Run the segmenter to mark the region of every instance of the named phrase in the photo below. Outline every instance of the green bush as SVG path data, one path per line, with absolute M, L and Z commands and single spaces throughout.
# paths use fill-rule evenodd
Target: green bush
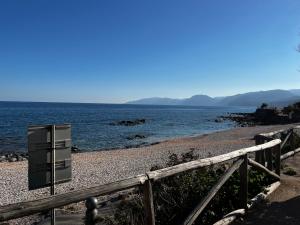
M 194 208 L 208 193 L 212 187 L 225 172 L 229 165 L 228 164 L 215 167 L 205 168 L 192 171 L 184 172 L 180 174 L 157 181 L 153 185 L 154 204 L 156 220 L 156 225 L 174 225 L 181 224 L 188 215 Z M 221 218 L 226 214 L 234 210 L 239 208 L 239 188 L 240 180 L 239 173 L 235 172 L 220 190 L 211 202 L 201 214 L 195 224 L 212 224 Z M 144 219 L 142 195 L 135 195 L 133 200 L 121 204 L 113 217 L 109 219 L 106 224 L 113 225 L 144 225 Z M 273 180 L 260 172 L 249 170 L 249 191 L 248 195 L 249 199 L 253 197 L 264 190 L 264 187 L 273 182 Z M 172 166 L 199 158 L 192 151 L 180 156 L 172 153 L 166 166 Z M 153 170 L 160 169 L 157 165 Z
M 294 176 L 298 174 L 297 173 L 293 168 L 288 167 L 284 169 L 286 170 L 283 171 L 283 174 L 290 176 Z
M 281 150 L 281 153 L 284 154 L 288 152 L 292 151 L 300 147 L 300 138 L 298 133 L 293 133 L 289 140 L 283 147 Z M 279 138 L 283 141 L 284 141 L 287 135 L 288 134 L 284 134 L 277 138 Z

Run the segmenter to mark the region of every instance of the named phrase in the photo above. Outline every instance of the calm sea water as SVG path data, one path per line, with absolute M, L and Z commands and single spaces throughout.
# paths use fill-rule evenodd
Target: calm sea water
M 55 103 L 35 103 L 13 102 L 0 102 L 0 152 L 17 151 L 27 151 L 27 126 L 37 124 L 52 124 L 70 123 L 72 126 L 72 143 L 83 150 L 96 150 L 121 148 L 153 143 L 167 139 L 182 136 L 190 136 L 222 130 L 234 127 L 234 123 L 227 121 L 223 123 L 216 123 L 214 120 L 219 116 L 234 112 L 251 112 L 254 108 L 236 107 L 203 107 L 181 106 L 153 106 L 131 105 L 91 104 Z M 112 126 L 110 123 L 122 120 L 131 120 L 145 118 L 147 123 L 131 127 L 119 126 Z M 138 134 L 146 135 L 145 139 L 128 140 L 127 138 Z

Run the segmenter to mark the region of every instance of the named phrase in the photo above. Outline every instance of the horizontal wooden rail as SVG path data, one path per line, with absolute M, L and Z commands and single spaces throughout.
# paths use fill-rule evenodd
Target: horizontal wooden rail
M 292 130 L 296 128 L 297 127 L 292 127 L 294 128 L 287 129 L 283 129 L 267 133 L 262 133 L 258 135 L 261 136 L 268 138 L 273 138 L 275 135 L 286 132 L 290 132 Z
M 285 154 L 281 156 L 281 160 L 284 160 L 294 155 L 295 155 L 295 154 L 300 152 L 300 148 L 298 148 L 293 151 L 289 151 L 291 152 L 285 153 Z
M 199 168 L 204 167 L 211 166 L 217 164 L 226 162 L 242 156 L 246 154 L 255 152 L 274 147 L 280 144 L 281 140 L 280 139 L 276 139 L 264 144 L 258 145 L 251 147 L 239 150 L 209 158 L 201 159 L 169 167 L 154 171 L 148 172 L 147 174 L 150 179 L 156 180 L 171 176 L 179 173 Z
M 0 222 L 31 215 L 52 209 L 52 208 L 56 208 L 82 201 L 90 197 L 95 197 L 112 193 L 144 184 L 147 179 L 155 180 L 167 177 L 182 172 L 226 162 L 237 158 L 249 153 L 271 148 L 281 143 L 280 138 L 267 143 L 235 151 L 225 154 L 209 158 L 189 162 L 155 171 L 149 172 L 146 174 L 107 184 L 74 191 L 26 202 L 17 203 L 0 207 Z
M 267 138 L 274 138 L 274 136 L 280 133 L 284 133 L 285 132 L 287 133 L 292 131 L 296 129 L 300 129 L 300 125 L 296 125 L 298 126 L 295 126 L 291 128 L 287 129 L 283 129 L 267 133 L 262 133 L 257 136 L 261 136 Z
M 88 188 L 51 196 L 45 198 L 39 199 L 32 201 L 18 203 L 0 207 L 0 222 L 21 217 L 26 216 L 56 208 L 86 200 L 87 198 L 95 196 L 106 195 L 115 192 L 119 191 L 143 184 L 147 179 L 147 175 L 138 175 L 138 176 L 115 182 L 103 185 Z

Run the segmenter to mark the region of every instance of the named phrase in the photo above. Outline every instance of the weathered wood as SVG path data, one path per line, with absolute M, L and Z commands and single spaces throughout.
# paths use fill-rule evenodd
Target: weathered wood
M 243 157 L 242 155 L 243 161 L 239 169 L 240 177 L 240 200 L 241 208 L 247 209 L 248 195 L 248 156 L 246 153 Z
M 250 204 L 248 204 L 248 209 L 250 209 L 254 207 L 258 204 L 263 201 L 271 194 L 280 186 L 280 181 L 279 181 L 272 183 L 272 184 L 267 187 L 266 187 L 264 191 L 260 193 L 250 200 Z
M 293 130 L 291 130 L 287 135 L 285 138 L 285 139 L 281 144 L 281 150 L 283 148 L 291 136 L 291 144 L 293 141 Z
M 143 187 L 144 187 L 144 205 L 145 211 L 146 225 L 155 225 L 155 214 L 154 210 L 153 195 L 151 180 L 146 180 Z
M 259 145 L 262 144 L 262 140 L 260 135 L 255 135 L 254 140 L 255 138 L 255 145 Z M 261 152 L 259 151 L 257 152 L 255 152 L 255 161 L 261 163 Z
M 271 172 L 273 169 L 273 161 L 272 148 L 267 149 L 265 150 L 266 158 L 267 167 Z
M 273 147 L 273 151 L 275 154 L 275 172 L 279 177 L 281 173 L 281 147 L 282 146 L 278 145 Z
M 272 138 L 276 135 L 280 133 L 281 133 L 291 130 L 289 129 L 282 129 L 280 130 L 279 130 L 267 133 L 261 133 L 260 136 L 264 136 L 266 138 Z M 291 129 L 293 129 L 292 127 Z
M 0 207 L 0 222 L 8 220 L 22 217 L 49 210 L 49 209 L 61 207 L 66 205 L 79 202 L 84 200 L 90 197 L 95 197 L 109 194 L 114 192 L 119 191 L 143 184 L 147 179 L 147 175 L 138 175 L 138 176 L 115 182 L 98 186 L 88 188 L 69 192 L 67 193 L 57 195 L 31 201 L 18 203 Z
M 260 163 L 260 164 L 265 165 L 265 151 L 263 150 L 261 151 L 259 151 L 255 152 L 255 160 Z M 265 143 L 266 141 L 270 140 L 270 138 L 266 138 L 265 136 L 260 135 L 256 135 L 255 138 L 256 145 L 260 145 Z
M 261 192 L 249 201 L 252 202 L 248 205 L 248 209 L 249 209 L 253 208 L 256 204 L 262 201 L 268 197 L 271 194 L 280 186 L 280 182 L 275 182 L 265 189 L 265 192 Z M 224 216 L 223 219 L 222 219 L 217 222 L 213 224 L 216 225 L 228 225 L 233 223 L 236 219 L 245 215 L 246 214 L 246 210 L 244 209 L 238 209 Z
M 294 155 L 295 155 L 295 154 L 300 152 L 300 148 L 298 148 L 293 151 L 289 151 L 291 152 L 286 153 L 280 157 L 282 161 L 283 160 L 284 160 Z
M 249 165 L 250 165 L 261 171 L 266 173 L 271 176 L 277 180 L 280 180 L 280 176 L 273 172 L 268 169 L 255 161 L 251 159 L 248 159 L 248 161 Z
M 241 217 L 245 215 L 246 214 L 246 210 L 244 209 L 240 209 L 236 210 L 230 213 L 223 217 L 224 218 L 213 224 L 214 225 L 228 225 L 234 222 L 236 219 Z
M 192 225 L 194 222 L 205 208 L 217 193 L 224 184 L 230 177 L 240 166 L 243 162 L 243 160 L 241 159 L 237 161 L 233 163 L 233 164 L 225 173 L 219 180 L 212 188 L 206 196 L 196 207 L 189 215 L 183 224 L 186 225 Z
M 105 195 L 137 186 L 143 184 L 147 179 L 147 175 L 139 175 L 139 176 L 111 183 L 66 193 L 35 200 L 27 202 L 23 202 L 0 207 L 0 221 L 4 221 L 30 215 L 51 209 L 82 201 L 83 201 L 89 197 Z M 148 173 L 148 177 L 151 179 L 158 179 L 170 176 L 181 172 L 225 162 L 241 156 L 247 153 L 259 151 L 263 149 L 272 147 L 281 143 L 281 140 L 277 139 L 264 144 L 231 152 L 226 154 L 205 159 L 202 159 L 186 163 Z
M 226 154 L 220 155 L 214 157 L 202 159 L 197 160 L 169 167 L 154 171 L 148 172 L 147 174 L 150 179 L 156 180 L 171 176 L 179 173 L 199 168 L 213 165 L 226 162 L 242 156 L 248 153 L 251 153 L 274 147 L 275 146 L 281 143 L 281 139 L 276 139 L 264 144 L 255 146 L 231 152 Z

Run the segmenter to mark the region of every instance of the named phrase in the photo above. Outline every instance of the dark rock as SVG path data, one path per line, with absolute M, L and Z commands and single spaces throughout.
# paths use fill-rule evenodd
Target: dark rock
M 125 149 L 133 148 L 137 148 L 145 146 L 148 146 L 149 144 L 145 142 L 142 142 L 142 143 L 134 145 L 128 145 L 123 148 L 127 148 Z
M 20 155 L 23 159 L 24 160 L 28 159 L 28 154 L 26 153 L 21 153 Z
M 146 138 L 146 136 L 141 134 L 135 134 L 137 135 L 130 136 L 125 139 L 129 140 L 140 139 L 142 139 Z
M 216 123 L 220 123 L 224 122 L 224 119 L 222 118 L 218 118 L 213 121 Z
M 9 162 L 24 161 L 28 159 L 28 153 L 20 152 L 15 152 L 11 153 L 1 153 L 4 155 L 0 155 L 0 162 Z
M 155 145 L 162 143 L 160 142 L 154 142 L 148 145 L 152 146 Z
M 127 126 L 134 126 L 143 124 L 147 121 L 144 119 L 138 119 L 134 120 L 124 120 L 111 123 L 109 124 L 112 125 Z
M 23 161 L 23 157 L 21 155 L 17 155 L 16 157 L 17 161 Z
M 71 152 L 73 153 L 77 153 L 81 150 L 75 145 L 71 147 Z
M 17 160 L 17 158 L 13 157 L 7 159 L 9 160 L 7 161 L 12 162 L 16 162 Z
M 221 118 L 230 120 L 235 122 L 239 125 L 243 127 L 246 126 L 263 125 L 267 125 L 286 124 L 300 122 L 300 115 L 298 120 L 297 115 L 297 110 L 296 106 L 290 106 L 290 108 L 286 107 L 282 109 L 274 108 L 269 108 L 264 106 L 264 107 L 257 108 L 255 112 L 253 113 L 240 113 L 230 114 L 225 116 L 219 117 Z

